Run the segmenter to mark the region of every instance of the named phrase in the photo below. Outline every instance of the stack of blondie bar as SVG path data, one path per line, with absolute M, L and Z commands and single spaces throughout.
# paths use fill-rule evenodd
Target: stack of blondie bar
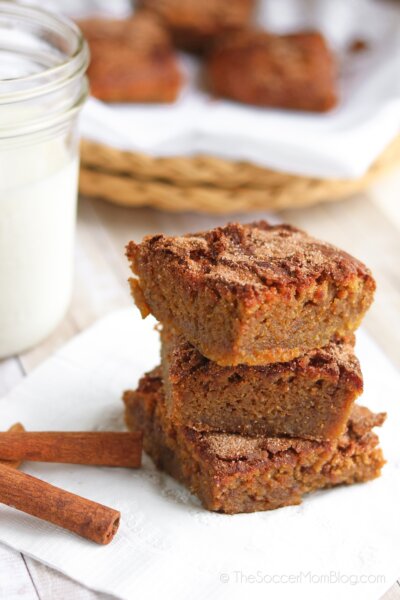
M 263 221 L 246 225 L 233 223 L 205 232 L 177 237 L 158 235 L 146 237 L 141 244 L 129 243 L 127 253 L 135 277 L 131 281 L 132 293 L 143 316 L 152 313 L 161 322 L 162 364 L 143 377 L 137 390 L 124 392 L 128 428 L 143 430 L 145 448 L 157 465 L 188 486 L 209 510 L 233 513 L 266 510 L 299 503 L 304 494 L 317 489 L 369 480 L 378 476 L 384 461 L 377 437 L 372 428 L 383 423 L 385 416 L 353 403 L 362 391 L 363 383 L 359 364 L 353 350 L 354 332 L 372 301 L 375 283 L 368 269 L 354 257 L 289 225 L 271 225 Z

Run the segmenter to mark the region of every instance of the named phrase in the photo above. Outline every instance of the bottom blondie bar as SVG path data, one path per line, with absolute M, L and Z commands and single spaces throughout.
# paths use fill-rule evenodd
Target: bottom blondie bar
M 129 430 L 143 429 L 144 435 L 144 448 L 153 459 L 156 465 L 183 483 L 199 497 L 205 508 L 229 514 L 267 510 L 300 503 L 303 495 L 312 491 L 337 485 L 368 481 L 379 476 L 384 460 L 377 435 L 371 431 L 373 427 L 381 425 L 385 419 L 385 413 L 375 414 L 361 406 L 354 406 L 344 433 L 337 440 L 320 442 L 293 438 L 259 436 L 255 437 L 221 433 L 202 433 L 186 427 L 173 426 L 166 415 L 163 387 L 159 368 L 141 378 L 137 391 L 125 391 L 126 420 Z

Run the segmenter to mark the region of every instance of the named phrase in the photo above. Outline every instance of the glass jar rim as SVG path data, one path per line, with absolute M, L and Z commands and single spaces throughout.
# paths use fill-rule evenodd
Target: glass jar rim
M 22 22 L 34 22 L 50 31 L 54 30 L 66 40 L 72 39 L 74 43 L 73 50 L 69 53 L 65 52 L 65 59 L 54 65 L 34 73 L 6 79 L 0 79 L 0 104 L 8 104 L 21 101 L 52 92 L 65 85 L 68 80 L 79 76 L 83 77 L 89 61 L 89 52 L 87 44 L 78 26 L 70 19 L 62 15 L 31 5 L 21 4 L 7 0 L 0 0 L 0 20 L 2 16 Z

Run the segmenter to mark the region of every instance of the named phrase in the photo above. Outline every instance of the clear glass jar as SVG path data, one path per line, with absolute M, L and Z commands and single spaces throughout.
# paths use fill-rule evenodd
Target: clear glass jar
M 87 84 L 85 73 L 88 61 L 87 46 L 78 28 L 69 20 L 34 7 L 0 0 L 0 288 L 0 357 L 16 354 L 34 345 L 46 337 L 60 321 L 67 310 L 72 289 L 79 151 L 77 126 L 79 112 L 87 96 Z

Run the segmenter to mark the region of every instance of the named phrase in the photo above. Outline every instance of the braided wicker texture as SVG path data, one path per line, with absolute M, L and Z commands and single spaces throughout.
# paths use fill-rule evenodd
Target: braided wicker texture
M 210 156 L 162 158 L 156 158 L 137 153 L 123 151 L 86 140 L 81 141 L 81 154 L 80 192 L 87 196 L 98 197 L 116 204 L 131 207 L 150 206 L 170 212 L 192 211 L 206 213 L 226 213 L 256 211 L 264 209 L 277 210 L 285 208 L 305 206 L 324 201 L 333 201 L 358 193 L 395 166 L 400 164 L 400 135 L 385 150 L 362 178 L 349 180 L 329 180 L 298 176 L 274 171 L 243 162 L 228 161 Z

